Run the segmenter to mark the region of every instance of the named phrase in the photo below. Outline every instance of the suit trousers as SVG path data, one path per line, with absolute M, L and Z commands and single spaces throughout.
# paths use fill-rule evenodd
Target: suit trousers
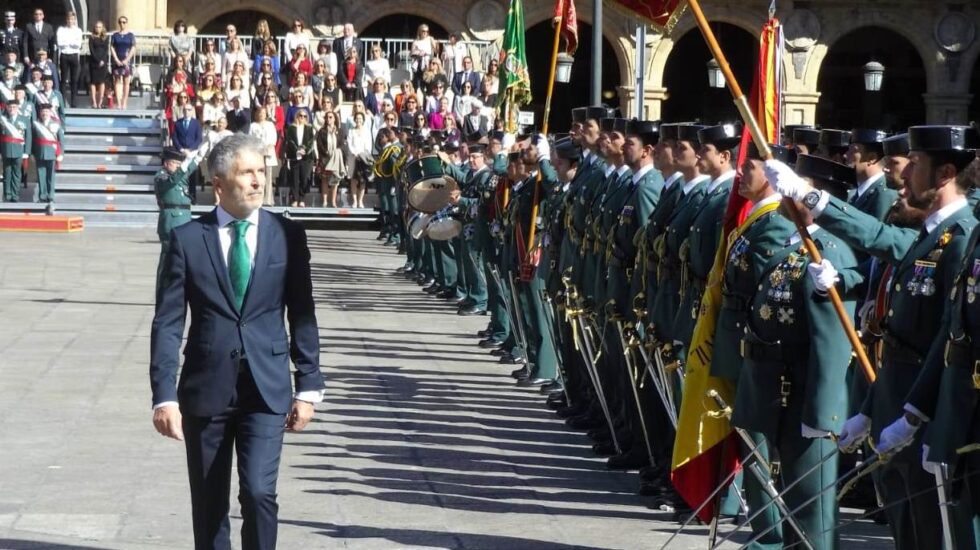
M 61 91 L 64 98 L 70 107 L 75 107 L 79 88 L 80 68 L 80 54 L 60 54 L 59 59 L 60 63 Z
M 312 171 L 312 161 L 305 158 L 302 160 L 292 160 L 288 161 L 289 165 L 288 174 L 289 172 L 289 182 L 294 201 L 299 202 L 304 202 Z
M 243 550 L 275 549 L 277 534 L 277 478 L 284 433 L 285 415 L 272 413 L 263 400 L 250 373 L 247 361 L 243 360 L 240 365 L 236 390 L 227 409 L 216 416 L 206 417 L 183 416 L 183 422 L 192 504 L 193 527 L 196 550 L 230 550 L 229 502 L 233 450 L 237 456 L 242 520 L 241 536 Z

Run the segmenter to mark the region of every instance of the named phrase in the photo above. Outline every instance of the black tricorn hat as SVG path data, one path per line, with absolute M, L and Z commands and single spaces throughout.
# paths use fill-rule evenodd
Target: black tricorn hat
M 856 173 L 852 167 L 824 158 L 812 155 L 798 155 L 795 170 L 799 176 L 812 178 L 817 188 L 827 191 L 832 195 L 841 199 L 846 199 L 848 190 L 856 186 Z
M 614 119 L 613 131 L 622 134 L 624 137 L 627 133 L 629 121 L 623 117 Z
M 851 131 L 850 138 L 850 143 L 865 144 L 879 144 L 886 138 L 887 134 L 882 130 L 863 128 L 856 128 Z
M 910 150 L 908 133 L 901 133 L 885 138 L 882 142 L 882 146 L 883 154 L 887 156 L 907 156 Z
M 795 149 L 780 145 L 774 144 L 768 144 L 773 158 L 791 166 L 796 164 L 797 159 L 797 154 Z M 761 154 L 753 141 L 749 140 L 746 156 L 751 159 L 762 160 Z
M 928 152 L 947 152 L 970 151 L 980 148 L 980 139 L 975 128 L 970 126 L 950 125 L 924 125 L 920 126 L 913 126 L 908 129 L 909 150 Z
M 555 143 L 554 148 L 556 154 L 561 158 L 572 161 L 579 161 L 582 153 L 581 148 L 570 139 L 564 139 Z
M 615 113 L 613 109 L 605 106 L 591 106 L 586 108 L 585 120 L 593 119 L 598 121 L 603 118 L 614 117 Z
M 812 148 L 819 145 L 820 139 L 821 131 L 812 127 L 798 127 L 793 130 L 791 142 L 795 145 L 806 145 Z
M 829 129 L 824 129 L 820 131 L 819 141 L 819 145 L 829 148 L 838 149 L 847 149 L 850 142 L 850 132 L 845 130 Z
M 175 148 L 171 147 L 166 147 L 162 152 L 162 160 L 165 162 L 171 160 L 181 161 L 185 160 L 185 155 L 179 150 Z
M 699 143 L 699 131 L 707 127 L 703 125 L 691 123 L 686 123 L 677 127 L 677 141 L 688 141 L 694 143 Z
M 740 143 L 741 139 L 741 126 L 737 124 L 723 124 L 702 128 L 698 133 L 698 141 L 702 144 L 711 144 L 720 150 L 725 150 L 732 149 Z
M 610 117 L 606 117 L 599 119 L 599 127 L 601 131 L 606 132 L 610 132 L 614 131 L 615 123 L 616 118 Z
M 572 122 L 584 123 L 586 119 L 586 115 L 587 107 L 578 107 L 572 109 L 571 112 Z
M 800 124 L 788 124 L 783 127 L 782 131 L 783 141 L 794 143 L 794 132 L 798 129 L 815 129 L 812 125 Z
M 661 125 L 659 121 L 649 121 L 632 119 L 628 121 L 626 128 L 626 133 L 634 135 L 653 134 L 661 133 L 660 132 Z
M 661 123 L 659 130 L 661 140 L 676 140 L 678 136 L 678 129 L 681 123 Z
M 479 154 L 485 153 L 486 145 L 482 143 L 470 143 L 468 146 L 468 152 L 472 154 L 475 153 L 481 153 Z

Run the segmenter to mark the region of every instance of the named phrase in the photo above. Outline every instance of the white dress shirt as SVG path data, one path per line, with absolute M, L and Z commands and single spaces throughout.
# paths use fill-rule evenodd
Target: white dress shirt
M 706 194 L 710 194 L 714 192 L 719 186 L 723 182 L 735 177 L 737 171 L 733 170 L 730 170 L 720 175 L 718 178 L 713 179 L 706 189 Z
M 703 174 L 694 178 L 690 181 L 685 183 L 681 190 L 684 196 L 685 196 L 694 189 L 695 185 L 696 186 L 702 182 L 710 178 L 707 174 Z
M 754 204 L 746 217 L 750 217 L 757 211 L 764 206 L 782 200 L 782 194 L 774 193 L 767 197 L 762 199 Z
M 875 183 L 880 179 L 884 178 L 884 174 L 877 174 L 865 180 L 857 186 L 855 196 L 855 198 L 859 198 Z
M 642 179 L 650 170 L 654 169 L 654 165 L 652 163 L 643 166 L 633 173 L 632 178 L 632 182 L 634 185 L 639 183 Z
M 81 50 L 83 39 L 83 34 L 81 28 L 77 26 L 71 27 L 63 26 L 58 28 L 56 35 L 56 40 L 59 52 L 64 55 L 68 55 L 79 54 Z

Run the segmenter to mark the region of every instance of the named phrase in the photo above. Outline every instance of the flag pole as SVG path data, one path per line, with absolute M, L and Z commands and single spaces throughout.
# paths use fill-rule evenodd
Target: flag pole
M 547 136 L 555 79 L 560 42 L 561 31 L 565 9 L 563 4 L 557 15 L 553 20 L 555 24 L 555 31 L 550 66 L 541 133 Z M 539 168 L 534 187 L 533 202 L 527 247 L 527 259 L 529 260 L 534 247 L 540 201 L 540 193 L 542 174 Z M 561 0 L 565 2 L 574 0 Z
M 713 56 L 720 66 L 737 108 L 762 158 L 767 160 L 773 157 L 767 142 L 730 67 L 702 10 L 698 0 L 687 0 L 699 28 Z M 868 381 L 873 383 L 876 377 L 863 346 L 852 324 L 851 320 L 835 287 L 828 288 L 828 294 L 864 374 Z M 812 262 L 818 263 L 823 260 L 804 223 L 802 215 L 793 201 L 784 198 L 783 203 L 798 231 Z

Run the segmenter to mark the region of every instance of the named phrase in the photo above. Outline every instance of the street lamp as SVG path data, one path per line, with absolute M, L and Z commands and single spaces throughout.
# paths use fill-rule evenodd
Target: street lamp
M 885 67 L 880 63 L 876 61 L 871 61 L 864 65 L 863 71 L 864 81 L 864 89 L 869 92 L 878 92 L 881 88 Z
M 725 88 L 725 80 L 719 64 L 713 57 L 707 63 L 708 78 L 709 86 L 712 88 Z
M 563 52 L 558 54 L 557 58 L 556 73 L 555 79 L 559 83 L 566 83 L 570 82 L 571 72 L 574 59 L 572 55 Z

